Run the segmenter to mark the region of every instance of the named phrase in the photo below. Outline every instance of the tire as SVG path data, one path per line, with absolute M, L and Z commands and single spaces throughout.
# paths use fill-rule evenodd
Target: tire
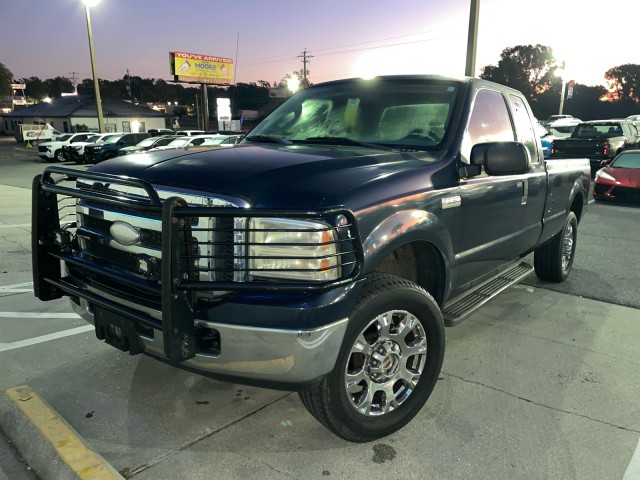
M 418 414 L 432 392 L 441 369 L 445 347 L 444 326 L 441 312 L 435 300 L 423 289 L 410 281 L 386 274 L 374 273 L 367 280 L 352 314 L 334 370 L 327 375 L 314 388 L 299 392 L 300 399 L 307 410 L 327 429 L 343 439 L 353 442 L 368 442 L 388 435 L 400 429 Z M 386 396 L 393 396 L 391 402 Z
M 59 149 L 55 151 L 54 156 L 55 160 L 59 162 L 64 162 L 65 160 L 62 149 Z
M 574 261 L 577 238 L 577 218 L 574 212 L 569 212 L 562 230 L 550 241 L 536 250 L 534 253 L 534 266 L 536 275 L 542 280 L 558 283 L 564 281 L 568 276 L 570 272 Z

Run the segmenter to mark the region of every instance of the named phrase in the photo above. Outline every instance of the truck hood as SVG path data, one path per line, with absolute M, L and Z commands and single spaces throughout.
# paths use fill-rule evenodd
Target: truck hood
M 316 208 L 344 203 L 344 196 L 335 196 L 340 191 L 371 187 L 371 182 L 380 182 L 380 188 L 369 191 L 376 192 L 388 189 L 390 175 L 401 175 L 405 178 L 411 178 L 412 167 L 423 168 L 438 158 L 431 152 L 395 152 L 357 147 L 315 146 L 265 146 L 241 145 L 232 148 L 193 152 L 175 151 L 146 152 L 139 154 L 120 157 L 97 164 L 90 170 L 116 175 L 123 175 L 146 180 L 158 186 L 183 188 L 244 198 L 257 208 Z

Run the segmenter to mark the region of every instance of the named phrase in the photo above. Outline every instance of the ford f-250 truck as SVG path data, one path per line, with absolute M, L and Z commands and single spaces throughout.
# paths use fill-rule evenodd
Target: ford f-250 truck
M 34 179 L 33 224 L 33 265 L 35 296 L 46 301 L 69 295 L 75 311 L 94 324 L 97 338 L 132 354 L 144 353 L 184 369 L 230 381 L 298 391 L 304 406 L 322 425 L 346 440 L 364 442 L 390 434 L 409 422 L 425 404 L 438 379 L 445 348 L 444 325 L 454 325 L 497 294 L 534 270 L 541 279 L 556 282 L 566 279 L 574 260 L 578 224 L 586 210 L 590 182 L 588 160 L 544 162 L 528 104 L 520 92 L 479 79 L 426 76 L 396 76 L 335 81 L 306 88 L 287 100 L 257 126 L 235 148 L 194 152 L 170 151 L 118 157 L 83 171 L 51 167 Z M 533 251 L 533 267 L 522 261 Z

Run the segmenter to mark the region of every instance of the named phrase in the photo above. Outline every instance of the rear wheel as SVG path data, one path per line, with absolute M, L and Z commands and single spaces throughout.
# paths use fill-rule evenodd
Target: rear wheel
M 577 236 L 577 218 L 574 212 L 569 212 L 562 230 L 549 242 L 537 249 L 534 253 L 534 266 L 536 274 L 541 280 L 553 282 L 562 282 L 567 278 L 570 272 L 574 261 Z
M 335 368 L 315 388 L 298 393 L 305 407 L 324 427 L 344 439 L 354 442 L 367 442 L 391 434 L 404 426 L 419 412 L 432 392 L 440 372 L 445 348 L 443 319 L 437 304 L 425 290 L 411 282 L 391 275 L 375 273 L 369 277 L 351 317 Z
M 55 151 L 54 156 L 56 161 L 60 162 L 64 162 L 65 159 L 63 153 L 62 149 L 59 149 Z

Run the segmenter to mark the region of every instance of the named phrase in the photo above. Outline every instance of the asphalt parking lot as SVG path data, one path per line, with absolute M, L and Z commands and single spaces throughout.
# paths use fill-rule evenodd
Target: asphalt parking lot
M 407 427 L 389 437 L 367 444 L 350 444 L 330 434 L 308 414 L 294 393 L 261 389 L 215 381 L 165 366 L 149 358 L 122 353 L 97 340 L 89 325 L 71 313 L 65 299 L 42 303 L 32 296 L 30 254 L 30 191 L 22 174 L 46 166 L 27 152 L 0 152 L 0 168 L 11 163 L 11 174 L 0 180 L 0 363 L 1 394 L 0 427 L 13 447 L 22 433 L 8 422 L 6 390 L 26 384 L 71 426 L 89 447 L 125 478 L 143 479 L 264 479 L 363 478 L 380 477 L 396 479 L 640 479 L 640 316 L 637 307 L 580 296 L 583 292 L 562 293 L 531 281 L 508 290 L 461 325 L 447 330 L 447 350 L 439 381 L 426 407 Z M 6 478 L 33 478 L 33 473 L 15 462 L 14 455 L 0 448 L 0 459 Z M 57 478 L 57 460 L 44 452 L 37 468 L 40 478 Z M 584 219 L 606 217 L 605 206 L 593 205 Z M 582 235 L 578 249 L 596 249 L 588 235 Z M 625 284 L 628 298 L 640 298 L 639 287 Z M 640 223 L 640 209 L 628 209 L 630 221 Z M 599 275 L 578 264 L 576 270 Z M 586 224 L 579 228 L 585 231 L 596 228 Z

